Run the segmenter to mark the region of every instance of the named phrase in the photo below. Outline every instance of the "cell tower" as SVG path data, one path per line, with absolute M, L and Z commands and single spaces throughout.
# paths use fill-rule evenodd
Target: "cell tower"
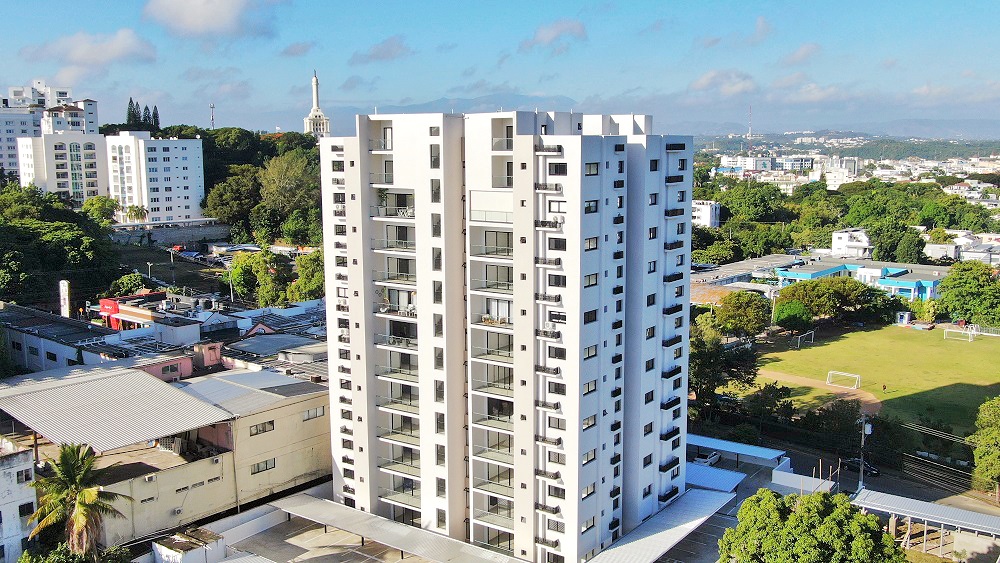
M 210 120 L 211 125 L 210 128 L 214 130 L 214 120 L 215 122 L 214 114 L 215 106 L 213 102 L 212 104 L 210 104 L 211 115 Z

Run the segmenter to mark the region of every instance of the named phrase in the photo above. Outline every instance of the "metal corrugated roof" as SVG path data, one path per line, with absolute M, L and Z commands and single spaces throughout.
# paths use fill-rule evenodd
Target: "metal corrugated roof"
M 689 462 L 686 466 L 686 481 L 688 485 L 695 486 L 701 488 L 727 492 L 733 492 L 739 484 L 748 476 L 743 473 Z
M 776 460 L 785 454 L 785 451 L 740 443 L 693 434 L 687 434 L 687 445 L 694 446 L 722 452 L 728 452 L 769 460 Z
M 196 381 L 183 381 L 173 384 L 181 391 L 193 397 L 226 410 L 235 415 L 240 416 L 264 409 L 285 398 L 280 396 L 232 384 L 218 378 L 207 377 Z
M 229 412 L 197 399 L 142 371 L 131 369 L 98 369 L 96 373 L 31 381 L 20 378 L 14 384 L 0 388 L 0 408 L 54 443 L 87 443 L 99 452 L 124 446 L 153 440 L 233 418 Z
M 853 498 L 852 503 L 868 510 L 884 513 L 910 517 L 930 523 L 946 525 L 996 536 L 1000 534 L 1000 516 L 989 515 L 977 512 L 885 493 L 864 489 Z
M 232 383 L 256 389 L 261 389 L 293 384 L 301 382 L 301 380 L 291 378 L 273 371 L 265 370 L 260 371 L 244 370 L 231 370 L 220 374 L 215 377 Z

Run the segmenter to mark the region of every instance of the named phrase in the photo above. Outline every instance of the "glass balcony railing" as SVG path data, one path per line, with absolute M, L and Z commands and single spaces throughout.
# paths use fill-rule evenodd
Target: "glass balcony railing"
M 408 383 L 417 383 L 419 379 L 418 376 L 418 370 L 412 367 L 408 368 L 388 366 L 376 365 L 375 370 L 376 376 L 388 378 L 407 382 Z
M 378 302 L 373 305 L 373 312 L 380 314 L 383 314 L 415 319 L 417 316 L 416 304 L 409 304 L 403 305 L 391 303 Z
M 370 175 L 370 183 L 375 184 L 381 184 L 392 185 L 394 177 L 393 173 L 383 173 L 372 172 Z
M 471 383 L 473 390 L 505 397 L 513 397 L 513 387 L 512 380 L 508 379 L 480 380 L 472 378 Z
M 409 337 L 393 335 L 377 334 L 375 336 L 375 344 L 415 350 L 418 348 L 418 342 L 416 337 Z
M 470 210 L 469 217 L 470 221 L 477 221 L 499 223 L 506 223 L 508 224 L 513 222 L 513 213 L 500 211 L 476 210 Z
M 510 258 L 513 254 L 513 248 L 509 246 L 470 245 L 470 251 L 472 256 L 498 257 L 505 258 Z
M 386 470 L 404 474 L 409 476 L 420 477 L 420 468 L 419 459 L 405 458 L 399 458 L 391 459 L 379 457 L 378 467 Z
M 499 463 L 513 464 L 513 454 L 511 449 L 501 449 L 486 447 L 477 447 L 473 449 L 473 455 L 480 458 Z
M 373 239 L 372 250 L 394 250 L 410 252 L 414 252 L 416 243 L 414 240 L 396 239 Z
M 473 422 L 480 425 L 509 432 L 513 431 L 513 415 L 496 415 L 476 414 L 474 413 L 472 417 Z
M 415 216 L 415 211 L 413 206 L 400 207 L 394 206 L 372 206 L 370 209 L 370 217 L 377 218 L 392 218 L 413 219 Z
M 501 280 L 493 280 L 471 279 L 472 289 L 509 294 L 513 293 L 513 281 Z
M 476 510 L 474 513 L 476 520 L 491 525 L 508 529 L 513 529 L 513 508 L 507 509 Z
M 419 414 L 419 397 L 395 397 L 377 396 L 376 401 L 378 406 L 388 409 L 400 411 L 410 414 Z
M 387 501 L 405 505 L 416 509 L 420 509 L 420 496 L 421 492 L 419 487 L 406 488 L 402 487 L 393 488 L 393 489 L 379 487 L 379 497 Z
M 420 432 L 418 427 L 403 427 L 393 428 L 377 427 L 379 437 L 388 440 L 401 443 L 412 446 L 418 446 L 420 443 Z
M 513 148 L 513 138 L 493 138 L 492 149 L 494 151 L 511 151 Z
M 512 318 L 508 316 L 501 316 L 489 314 L 473 315 L 473 324 L 504 328 L 513 328 Z
M 508 363 L 512 363 L 513 347 L 497 348 L 491 348 L 472 346 L 472 354 L 474 358 L 484 360 L 490 360 Z
M 492 187 L 497 188 L 511 188 L 513 184 L 513 176 L 493 176 Z
M 416 283 L 416 273 L 384 271 L 373 271 L 373 280 L 376 282 L 382 282 L 402 284 L 412 285 Z
M 491 479 L 478 478 L 473 480 L 473 487 L 482 491 L 507 497 L 512 498 L 514 489 L 509 478 L 511 474 L 507 474 L 503 476 Z

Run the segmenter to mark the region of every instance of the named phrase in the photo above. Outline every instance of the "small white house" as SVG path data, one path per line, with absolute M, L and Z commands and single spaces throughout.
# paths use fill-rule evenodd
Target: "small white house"
M 870 258 L 872 253 L 873 247 L 870 242 L 866 232 L 863 228 L 849 228 L 833 232 L 832 240 L 831 255 L 838 257 L 863 258 Z

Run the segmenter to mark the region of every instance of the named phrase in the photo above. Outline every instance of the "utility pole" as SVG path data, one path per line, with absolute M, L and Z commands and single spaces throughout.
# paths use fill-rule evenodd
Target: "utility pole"
M 863 414 L 861 420 L 862 425 L 861 440 L 861 445 L 859 469 L 859 480 L 857 492 L 859 493 L 864 487 L 864 473 L 865 469 L 864 452 L 866 437 L 872 433 L 872 425 L 867 420 L 867 415 Z

